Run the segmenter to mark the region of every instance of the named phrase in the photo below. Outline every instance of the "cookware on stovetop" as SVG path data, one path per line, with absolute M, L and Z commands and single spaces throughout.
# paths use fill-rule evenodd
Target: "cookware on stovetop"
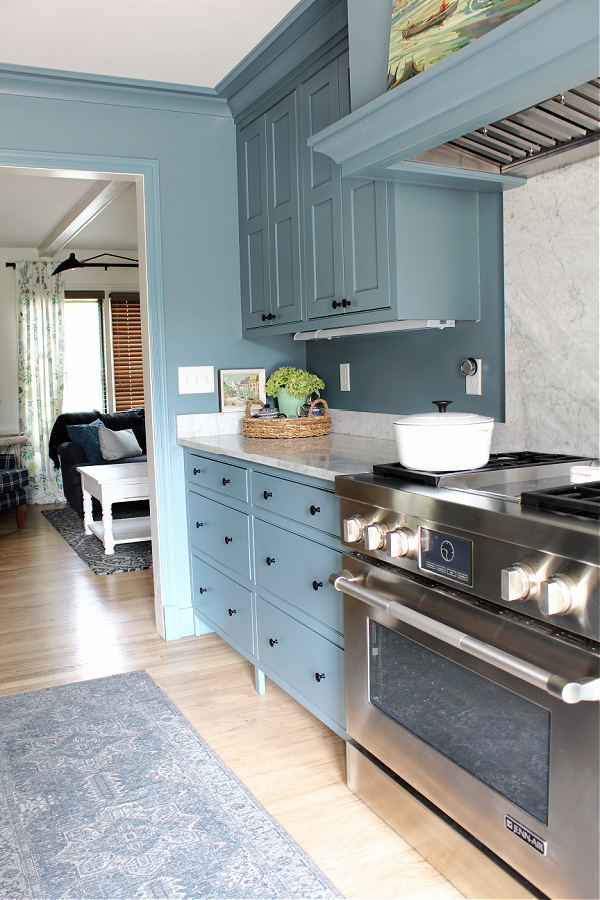
M 394 432 L 400 463 L 407 468 L 419 471 L 439 472 L 468 470 L 484 466 L 489 460 L 494 418 L 470 413 L 446 412 L 446 408 L 453 401 L 433 401 L 439 411 L 403 416 L 394 422 Z

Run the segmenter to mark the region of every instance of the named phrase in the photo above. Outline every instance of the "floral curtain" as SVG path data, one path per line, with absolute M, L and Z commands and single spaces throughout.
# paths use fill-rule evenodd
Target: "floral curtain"
M 64 501 L 60 473 L 55 471 L 48 454 L 49 436 L 56 417 L 61 413 L 64 388 L 64 282 L 61 276 L 51 276 L 53 264 L 49 262 L 29 261 L 17 263 L 18 329 L 18 381 L 20 430 L 27 434 L 28 439 L 21 449 L 23 464 L 28 468 L 30 480 L 27 495 L 29 503 L 52 503 Z

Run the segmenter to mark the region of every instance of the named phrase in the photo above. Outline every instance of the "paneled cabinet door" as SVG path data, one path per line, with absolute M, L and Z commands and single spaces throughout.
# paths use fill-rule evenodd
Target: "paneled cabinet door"
M 249 328 L 265 325 L 271 308 L 269 262 L 269 233 L 267 187 L 266 124 L 264 115 L 238 133 L 238 158 L 241 274 L 242 304 L 244 327 Z
M 316 152 L 306 146 L 307 139 L 341 118 L 339 71 L 336 59 L 299 87 L 302 148 L 305 261 L 305 294 L 308 317 L 332 315 L 332 304 L 342 300 L 343 294 L 342 202 L 341 169 L 330 157 Z
M 266 114 L 267 164 L 268 181 L 267 185 L 269 236 L 271 311 L 272 319 L 268 321 L 274 325 L 300 321 L 302 312 L 299 194 L 297 148 L 296 97 L 295 92 L 284 99 Z
M 307 139 L 348 113 L 348 56 L 344 54 L 299 87 L 303 146 L 303 181 L 305 245 L 305 293 L 308 319 L 329 317 L 390 307 L 388 208 L 386 183 L 373 180 L 341 179 L 341 169 L 331 159 L 305 146 Z

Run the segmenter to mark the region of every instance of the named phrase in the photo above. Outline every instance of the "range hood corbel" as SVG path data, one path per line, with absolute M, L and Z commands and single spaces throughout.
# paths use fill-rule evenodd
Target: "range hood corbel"
M 302 341 L 337 338 L 345 336 L 354 336 L 358 335 L 391 333 L 429 329 L 435 329 L 442 330 L 455 327 L 455 320 L 448 320 L 432 319 L 430 320 L 402 320 L 383 323 L 379 323 L 333 327 L 304 332 L 298 332 L 294 334 L 294 341 Z
M 472 133 L 476 133 L 476 145 L 485 129 L 540 104 L 545 106 L 587 82 L 597 84 L 598 68 L 599 20 L 597 4 L 584 0 L 541 0 L 511 19 L 382 96 L 371 101 L 309 139 L 308 144 L 315 150 L 329 156 L 340 165 L 344 176 L 356 175 L 387 180 L 399 180 L 399 164 L 415 158 L 421 163 L 424 154 L 451 146 L 470 178 L 476 178 L 481 170 L 473 153 L 473 168 L 468 167 Z M 496 177 L 497 191 L 518 185 L 514 182 L 503 184 L 502 165 L 499 159 Z M 529 171 L 526 161 L 512 172 L 526 175 Z M 588 155 L 593 154 L 598 144 L 588 141 Z M 566 158 L 561 154 L 556 165 L 566 165 Z M 488 174 L 488 190 L 493 188 Z M 490 145 L 488 135 L 482 137 Z

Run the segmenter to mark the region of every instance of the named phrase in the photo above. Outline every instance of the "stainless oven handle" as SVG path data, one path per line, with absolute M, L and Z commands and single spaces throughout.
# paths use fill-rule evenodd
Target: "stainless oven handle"
M 441 641 L 485 662 L 555 696 L 570 704 L 586 701 L 600 701 L 600 678 L 588 678 L 577 681 L 571 681 L 540 668 L 420 613 L 395 601 L 388 601 L 376 593 L 362 586 L 354 575 L 346 569 L 339 573 L 331 575 L 329 579 L 331 585 L 336 589 L 394 617 Z

